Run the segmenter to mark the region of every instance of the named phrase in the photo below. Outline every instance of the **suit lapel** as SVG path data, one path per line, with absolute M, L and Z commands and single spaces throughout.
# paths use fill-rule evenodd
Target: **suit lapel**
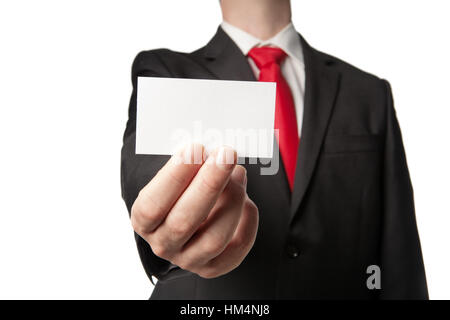
M 299 208 L 312 177 L 331 116 L 340 81 L 340 73 L 334 68 L 332 60 L 322 59 L 316 51 L 300 36 L 304 53 L 306 78 L 305 85 L 304 112 L 302 129 L 293 190 L 291 202 L 291 223 Z
M 233 80 L 254 81 L 256 80 L 247 59 L 229 36 L 225 33 L 221 27 L 219 27 L 215 35 L 203 50 L 204 57 L 206 62 L 202 62 L 206 67 L 216 78 L 226 80 Z

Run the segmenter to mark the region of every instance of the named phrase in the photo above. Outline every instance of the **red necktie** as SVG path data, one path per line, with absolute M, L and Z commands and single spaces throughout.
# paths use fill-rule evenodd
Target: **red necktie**
M 291 92 L 288 84 L 282 74 L 280 66 L 282 61 L 286 58 L 286 54 L 282 49 L 271 47 L 255 47 L 249 51 L 248 56 L 254 61 L 260 72 L 258 81 L 273 82 L 277 82 L 276 99 L 275 122 L 274 128 L 279 130 L 278 143 L 282 159 L 291 191 L 293 188 L 297 158 L 297 154 L 299 142 L 298 129 L 296 118 L 295 107 Z

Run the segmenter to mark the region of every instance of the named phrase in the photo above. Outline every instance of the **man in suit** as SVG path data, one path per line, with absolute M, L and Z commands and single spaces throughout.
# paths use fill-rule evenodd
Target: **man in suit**
M 141 52 L 135 59 L 132 70 L 133 90 L 122 152 L 121 175 L 123 197 L 129 210 L 142 263 L 149 277 L 158 279 L 151 299 L 428 299 L 424 268 L 415 218 L 413 195 L 400 131 L 395 113 L 389 84 L 334 57 L 315 50 L 293 29 L 289 0 L 221 0 L 223 22 L 210 42 L 204 47 L 192 53 L 183 53 L 162 49 Z M 276 141 L 281 157 L 280 170 L 274 175 L 260 175 L 261 164 L 237 165 L 235 152 L 226 146 L 204 158 L 202 146 L 190 146 L 174 157 L 135 155 L 136 104 L 136 84 L 138 76 L 259 81 L 273 81 L 277 83 L 275 126 L 280 134 Z M 200 161 L 179 161 L 193 158 L 196 151 L 201 152 Z

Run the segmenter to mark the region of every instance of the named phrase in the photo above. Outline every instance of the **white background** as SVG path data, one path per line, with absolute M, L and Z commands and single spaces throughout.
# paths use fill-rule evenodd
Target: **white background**
M 140 50 L 162 47 L 183 51 L 191 51 L 205 44 L 213 35 L 221 19 L 218 0 L 132 0 L 124 1 L 102 0 L 42 1 L 6 0 L 0 2 L 0 270 L 0 298 L 101 298 L 148 299 L 152 288 L 140 264 L 125 206 L 121 199 L 119 177 L 120 147 L 131 89 L 130 69 L 133 58 Z M 450 218 L 449 186 L 450 176 L 449 126 L 450 106 L 448 95 L 450 87 L 449 6 L 447 0 L 417 1 L 293 0 L 294 24 L 311 45 L 390 81 L 392 85 L 415 191 L 417 215 L 431 298 L 450 298 L 450 257 L 448 253 Z

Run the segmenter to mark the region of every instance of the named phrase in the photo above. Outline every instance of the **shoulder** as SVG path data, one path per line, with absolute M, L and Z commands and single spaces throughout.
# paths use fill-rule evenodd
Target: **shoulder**
M 347 62 L 332 55 L 322 52 L 312 48 L 313 51 L 316 57 L 320 60 L 328 67 L 335 69 L 340 75 L 340 85 L 341 93 L 350 97 L 357 98 L 368 102 L 368 104 L 375 105 L 384 104 L 386 101 L 386 95 L 390 93 L 390 85 L 388 81 L 370 72 L 361 69 L 348 62 Z
M 385 80 L 374 74 L 367 71 L 361 69 L 352 64 L 334 56 L 320 51 L 315 49 L 312 49 L 317 56 L 327 65 L 337 69 L 341 73 L 342 77 L 346 80 L 352 81 L 356 83 L 369 84 L 379 85 L 380 83 L 385 81 Z
M 159 49 L 155 49 L 142 51 L 135 57 L 132 68 L 133 76 L 151 73 L 153 76 L 174 77 L 179 76 L 184 70 L 188 71 L 200 67 L 199 54 L 201 49 L 191 53 L 179 52 L 164 48 Z

